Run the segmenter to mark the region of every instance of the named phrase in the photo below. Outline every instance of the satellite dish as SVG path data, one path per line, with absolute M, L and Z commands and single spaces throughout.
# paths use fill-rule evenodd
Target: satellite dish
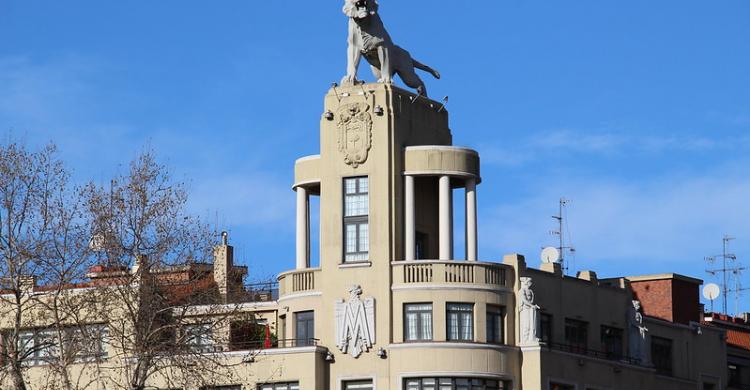
M 557 248 L 553 247 L 547 247 L 542 250 L 541 255 L 541 259 L 543 263 L 557 263 L 560 259 L 560 254 Z
M 717 284 L 713 283 L 708 283 L 710 284 L 705 285 L 703 289 L 703 296 L 707 299 L 711 301 L 715 300 L 720 294 L 720 288 Z

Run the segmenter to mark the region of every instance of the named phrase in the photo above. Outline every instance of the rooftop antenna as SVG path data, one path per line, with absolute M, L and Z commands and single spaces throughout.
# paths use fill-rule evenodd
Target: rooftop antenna
M 723 283 L 721 284 L 722 302 L 722 312 L 728 315 L 728 296 L 731 291 L 735 294 L 735 309 L 738 310 L 739 306 L 739 295 L 741 291 L 746 289 L 740 288 L 739 279 L 740 272 L 746 268 L 738 264 L 736 255 L 728 252 L 728 246 L 731 240 L 735 240 L 735 238 L 725 234 L 722 240 L 723 244 L 722 254 L 718 255 L 705 257 L 705 261 L 709 262 L 709 264 L 713 264 L 720 257 L 722 261 L 722 267 L 717 269 L 709 269 L 705 271 L 712 276 L 721 273 Z M 735 281 L 735 289 L 729 289 L 729 277 L 734 275 Z
M 569 265 L 565 260 L 565 256 L 566 252 L 575 253 L 575 248 L 571 246 L 566 246 L 565 241 L 565 212 L 567 212 L 567 206 L 570 202 L 570 200 L 564 198 L 560 198 L 559 203 L 559 214 L 551 217 L 558 221 L 558 230 L 550 231 L 550 234 L 559 236 L 559 245 L 557 248 L 559 255 L 558 261 L 561 265 L 564 275 L 567 275 L 569 269 Z

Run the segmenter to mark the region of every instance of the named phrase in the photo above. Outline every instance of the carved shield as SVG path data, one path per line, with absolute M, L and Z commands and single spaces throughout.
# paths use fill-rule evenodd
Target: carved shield
M 371 147 L 372 133 L 372 118 L 369 112 L 369 105 L 362 103 L 353 103 L 342 106 L 338 111 L 338 120 L 337 124 L 338 130 L 338 141 L 339 151 L 343 153 L 345 163 L 356 168 L 367 160 L 369 151 Z

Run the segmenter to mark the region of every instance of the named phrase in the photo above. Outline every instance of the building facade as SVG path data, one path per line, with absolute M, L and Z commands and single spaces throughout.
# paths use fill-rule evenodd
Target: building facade
M 298 159 L 294 165 L 296 200 L 296 268 L 278 275 L 278 291 L 254 294 L 233 277 L 232 248 L 225 242 L 217 248 L 211 276 L 221 294 L 242 296 L 241 311 L 254 315 L 258 324 L 267 328 L 273 337 L 224 348 L 210 347 L 205 352 L 235 362 L 230 373 L 215 376 L 211 389 L 448 390 L 548 389 L 553 390 L 658 389 L 725 389 L 728 380 L 726 330 L 704 324 L 696 293 L 702 281 L 673 274 L 599 280 L 594 272 L 581 272 L 576 277 L 564 276 L 558 263 L 543 264 L 539 269 L 528 266 L 524 256 L 514 254 L 495 259 L 481 259 L 477 249 L 477 196 L 481 179 L 479 154 L 472 149 L 454 146 L 444 105 L 384 83 L 331 88 L 325 97 L 320 126 L 320 153 Z M 454 205 L 463 203 L 465 253 L 454 254 Z M 319 266 L 311 265 L 311 204 L 319 204 Z M 158 389 L 191 388 L 198 385 L 176 385 L 156 379 L 149 385 Z M 42 377 L 42 365 L 28 368 L 29 377 Z

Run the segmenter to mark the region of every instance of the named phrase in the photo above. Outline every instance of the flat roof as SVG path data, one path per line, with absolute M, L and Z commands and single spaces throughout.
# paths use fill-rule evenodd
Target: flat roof
M 642 275 L 636 276 L 627 276 L 624 278 L 632 282 L 648 281 L 670 279 L 682 280 L 690 283 L 699 284 L 697 285 L 703 284 L 703 280 L 682 275 L 673 273 L 667 273 L 663 274 Z

